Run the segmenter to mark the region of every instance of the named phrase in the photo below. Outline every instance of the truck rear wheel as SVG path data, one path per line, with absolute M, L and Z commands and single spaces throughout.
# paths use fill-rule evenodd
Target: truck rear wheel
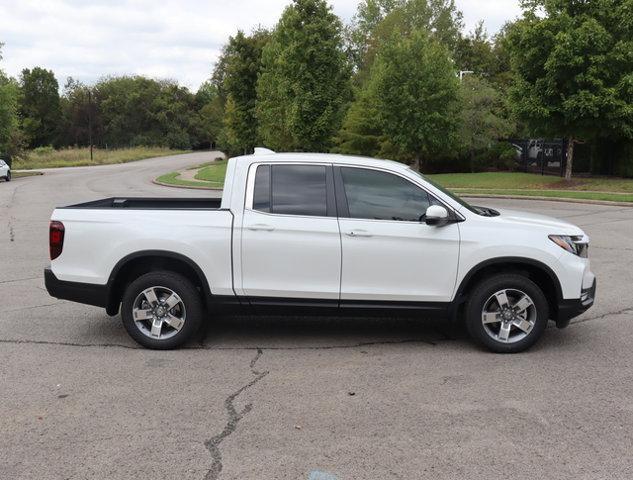
M 536 343 L 543 333 L 548 323 L 549 311 L 548 302 L 540 288 L 527 277 L 517 274 L 499 274 L 484 280 L 477 285 L 472 292 L 466 306 L 466 323 L 470 334 L 478 342 L 493 352 L 502 353 L 516 353 L 526 350 Z
M 202 321 L 203 313 L 203 307 L 199 292 L 187 278 L 177 273 L 166 271 L 149 272 L 134 281 L 125 290 L 122 301 L 121 314 L 124 325 L 127 331 L 134 340 L 143 346 L 152 349 L 171 349 L 176 348 L 187 342 L 197 332 Z

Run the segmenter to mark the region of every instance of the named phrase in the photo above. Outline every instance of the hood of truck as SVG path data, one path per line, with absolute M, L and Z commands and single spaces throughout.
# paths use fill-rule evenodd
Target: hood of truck
M 506 222 L 528 226 L 539 227 L 548 230 L 549 234 L 578 235 L 584 235 L 583 230 L 573 224 L 566 221 L 544 215 L 507 209 L 495 209 L 501 214 L 497 217 L 492 217 L 499 221 Z

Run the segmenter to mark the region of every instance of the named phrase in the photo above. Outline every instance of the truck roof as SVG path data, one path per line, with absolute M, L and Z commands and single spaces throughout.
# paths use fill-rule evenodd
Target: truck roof
M 262 149 L 254 154 L 235 157 L 238 162 L 248 161 L 249 163 L 262 162 L 270 163 L 279 162 L 287 162 L 298 161 L 303 162 L 326 163 L 369 166 L 384 167 L 388 165 L 390 169 L 401 170 L 407 170 L 409 167 L 405 164 L 391 160 L 376 159 L 369 157 L 346 155 L 326 153 L 304 153 L 298 152 L 278 153 Z

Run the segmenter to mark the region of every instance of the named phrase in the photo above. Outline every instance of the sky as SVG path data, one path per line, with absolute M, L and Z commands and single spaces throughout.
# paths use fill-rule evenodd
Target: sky
M 103 76 L 110 75 L 139 74 L 157 78 L 173 79 L 195 91 L 209 76 L 226 40 L 240 29 L 248 32 L 259 25 L 266 27 L 273 27 L 290 0 L 97 0 L 0 0 L 0 42 L 4 43 L 0 68 L 13 77 L 18 77 L 22 69 L 38 66 L 53 70 L 62 88 L 69 76 L 87 83 L 93 83 Z M 483 20 L 489 32 L 494 33 L 508 20 L 515 18 L 520 12 L 517 0 L 456 0 L 458 8 L 462 10 L 467 31 L 471 31 L 479 20 Z M 346 23 L 352 18 L 359 0 L 329 0 L 336 14 Z

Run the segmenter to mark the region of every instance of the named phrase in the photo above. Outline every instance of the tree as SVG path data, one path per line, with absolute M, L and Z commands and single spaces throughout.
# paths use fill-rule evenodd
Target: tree
M 418 170 L 423 163 L 437 156 L 444 156 L 456 142 L 458 121 L 458 99 L 459 85 L 448 49 L 424 31 L 418 30 L 405 37 L 396 34 L 387 42 L 379 52 L 372 70 L 368 88 L 375 93 L 382 130 L 394 148 L 413 161 L 414 168 Z
M 513 73 L 511 65 L 511 57 L 508 45 L 509 43 L 508 38 L 509 30 L 512 28 L 513 22 L 506 22 L 501 28 L 493 37 L 493 52 L 497 68 L 493 68 L 490 79 L 496 86 L 502 89 L 504 96 L 508 96 L 509 87 L 513 84 Z
M 57 140 L 59 124 L 61 116 L 59 86 L 53 72 L 36 66 L 33 70 L 23 69 L 20 80 L 21 95 L 20 100 L 20 113 L 22 120 L 23 129 L 29 144 L 32 147 L 51 145 Z
M 19 88 L 16 82 L 5 74 L 4 71 L 0 70 L 0 153 L 8 153 L 11 155 L 17 154 L 20 146 L 19 135 L 18 104 Z M 0 42 L 0 60 L 2 60 L 2 53 L 1 51 L 3 44 Z
M 94 86 L 94 96 L 95 106 L 100 124 L 95 127 L 100 132 L 97 143 L 105 144 L 116 147 L 147 145 L 154 145 L 175 148 L 191 148 L 196 138 L 196 129 L 199 125 L 196 113 L 196 98 L 185 88 L 172 81 L 166 80 L 159 81 L 139 76 L 134 77 L 116 77 L 103 79 Z
M 285 10 L 269 42 L 263 50 L 262 69 L 258 83 L 257 117 L 260 124 L 259 131 L 261 139 L 268 147 L 287 150 L 328 151 L 331 145 L 333 135 L 339 130 L 345 110 L 351 97 L 350 70 L 343 50 L 341 34 L 342 27 L 340 21 L 332 12 L 325 0 L 295 0 Z
M 288 72 L 288 68 L 279 62 L 284 46 L 281 41 L 276 39 L 277 35 L 274 31 L 273 37 L 262 53 L 262 70 L 257 85 L 257 92 L 256 113 L 258 121 L 258 134 L 264 145 L 273 149 L 283 151 L 290 151 L 296 148 L 297 143 L 293 134 L 291 123 L 295 120 L 291 118 L 293 103 L 297 101 L 293 83 L 297 80 Z
M 260 30 L 247 37 L 240 30 L 235 37 L 231 37 L 225 51 L 223 82 L 223 89 L 227 96 L 227 106 L 225 116 L 225 137 L 229 142 L 226 146 L 232 151 L 243 153 L 251 152 L 257 143 L 258 130 L 256 113 L 257 81 L 261 66 L 262 51 L 269 38 L 269 32 Z
M 199 109 L 210 103 L 219 96 L 219 88 L 211 78 L 202 83 L 198 89 L 195 95 L 195 99 L 197 108 Z
M 374 30 L 385 17 L 396 8 L 404 6 L 405 0 L 362 0 L 357 7 L 357 11 L 352 20 L 351 25 L 345 29 L 345 34 L 349 56 L 352 63 L 357 70 L 361 68 L 368 48 L 370 39 Z
M 195 132 L 196 146 L 201 147 L 217 148 L 220 141 L 224 118 L 224 103 L 219 93 L 217 88 L 213 82 L 209 81 L 203 83 L 197 92 L 195 98 L 197 111 Z
M 515 83 L 511 91 L 517 114 L 537 132 L 554 136 L 567 137 L 567 163 L 565 178 L 570 181 L 572 175 L 574 147 L 576 142 L 606 138 L 633 138 L 633 17 L 631 0 L 580 1 L 576 0 L 531 0 L 522 2 L 524 16 L 509 29 L 508 42 L 515 75 Z
M 482 20 L 476 25 L 475 30 L 468 35 L 464 36 L 460 36 L 456 46 L 454 58 L 456 66 L 459 70 L 467 70 L 472 71 L 477 75 L 488 78 L 492 77 L 497 72 L 498 64 L 493 43 L 489 37 Z
M 460 38 L 460 32 L 463 25 L 462 14 L 456 7 L 454 0 L 403 0 L 398 2 L 386 3 L 391 9 L 383 8 L 378 13 L 385 16 L 379 21 L 373 20 L 364 22 L 373 29 L 370 33 L 364 36 L 366 43 L 361 50 L 362 55 L 358 64 L 355 85 L 362 85 L 368 77 L 377 54 L 385 43 L 395 35 L 407 36 L 417 30 L 426 31 L 428 35 L 448 48 L 449 52 L 454 52 Z M 361 2 L 359 14 L 363 12 L 363 6 Z M 362 21 L 359 25 L 363 25 Z
M 379 117 L 379 109 L 375 95 L 369 88 L 363 88 L 357 94 L 356 99 L 347 111 L 341 130 L 335 140 L 336 146 L 333 151 L 337 153 L 374 157 L 380 155 L 385 140 Z
M 475 75 L 465 77 L 460 87 L 461 92 L 460 137 L 464 147 L 468 153 L 470 159 L 471 171 L 475 170 L 474 160 L 477 152 L 483 150 L 488 149 L 499 140 L 506 138 L 513 131 L 513 124 L 509 118 L 501 95 L 489 82 Z
M 88 146 L 90 143 L 90 120 L 93 124 L 93 134 L 96 130 L 95 126 L 101 124 L 96 115 L 96 110 L 94 107 L 94 103 L 90 101 L 89 92 L 89 88 L 84 84 L 69 77 L 64 87 L 64 92 L 60 100 L 61 114 L 61 125 L 59 137 L 60 144 L 65 145 Z

